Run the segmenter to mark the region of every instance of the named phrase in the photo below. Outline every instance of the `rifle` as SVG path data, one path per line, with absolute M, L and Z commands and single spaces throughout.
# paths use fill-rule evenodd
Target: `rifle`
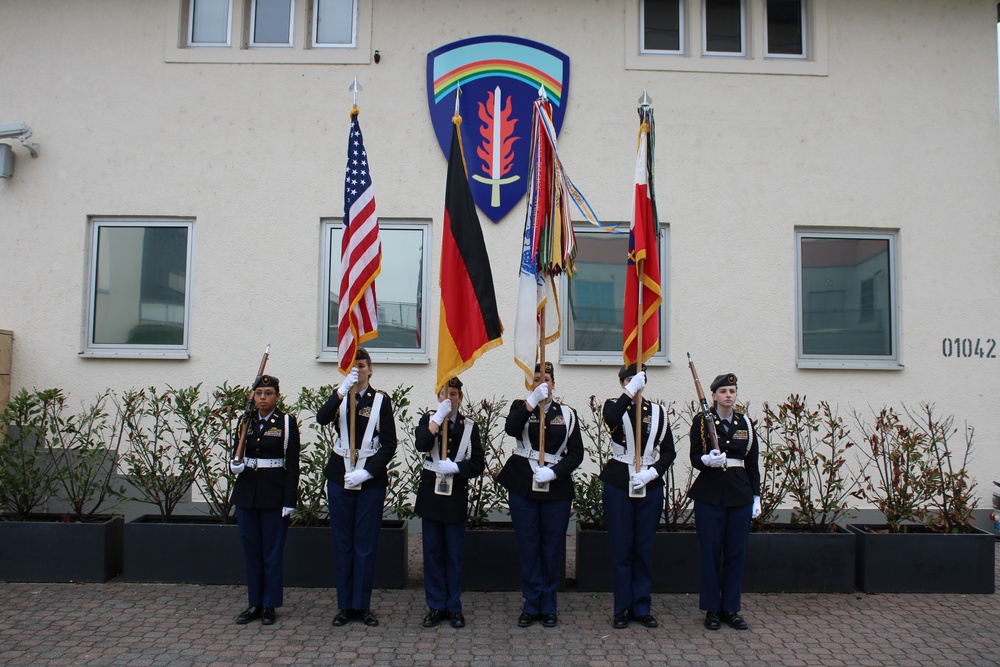
M 715 426 L 708 403 L 699 378 L 691 354 L 687 353 L 689 362 L 689 366 L 693 376 L 696 390 L 703 413 L 702 418 L 712 444 L 712 451 L 721 451 Z M 708 453 L 705 450 L 705 444 L 703 438 L 703 453 Z
M 254 407 L 252 392 L 243 415 L 238 443 L 232 459 L 236 462 L 240 462 L 243 460 L 245 449 L 250 416 Z M 269 345 L 268 343 L 262 358 L 253 385 L 257 382 L 263 374 L 269 357 Z

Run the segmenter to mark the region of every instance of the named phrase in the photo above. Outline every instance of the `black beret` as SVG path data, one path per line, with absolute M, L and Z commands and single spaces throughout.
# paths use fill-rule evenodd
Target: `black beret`
M 447 381 L 445 386 L 449 388 L 456 388 L 461 392 L 463 385 L 462 381 L 457 377 L 453 377 Z
M 711 391 L 714 392 L 723 386 L 737 386 L 737 377 L 731 373 L 718 375 L 711 384 Z
M 544 372 L 554 378 L 554 368 L 552 363 L 547 361 L 545 364 L 545 370 Z M 535 367 L 534 372 L 539 374 L 541 371 L 541 365 L 536 363 Z
M 620 380 L 624 380 L 635 375 L 636 375 L 636 364 L 631 364 L 627 366 L 623 365 L 619 371 L 618 376 Z M 646 366 L 644 363 L 642 366 L 642 371 L 646 371 Z
M 260 387 L 272 387 L 276 392 L 280 392 L 279 387 L 279 379 L 270 375 L 263 375 L 258 377 L 252 388 L 252 391 Z

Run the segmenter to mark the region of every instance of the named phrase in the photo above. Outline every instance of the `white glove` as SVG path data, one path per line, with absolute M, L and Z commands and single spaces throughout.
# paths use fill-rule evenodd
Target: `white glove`
M 717 468 L 721 468 L 725 466 L 726 457 L 724 454 L 715 450 L 711 450 L 708 454 L 702 455 L 701 459 L 703 464 L 708 467 Z
M 363 469 L 358 469 L 356 470 L 345 474 L 344 481 L 346 487 L 354 487 L 359 486 L 373 477 L 369 472 Z
M 654 480 L 659 476 L 655 468 L 650 468 L 646 470 L 634 473 L 630 476 L 633 488 L 638 489 L 642 488 Z
M 244 471 L 246 466 L 244 461 L 237 461 L 233 460 L 229 462 L 229 466 L 231 473 L 235 474 L 239 474 Z
M 542 484 L 555 480 L 556 476 L 553 470 L 548 467 L 539 467 L 535 473 L 534 478 L 537 483 Z
M 444 399 L 439 405 L 431 420 L 441 426 L 452 410 L 452 404 L 450 399 Z
M 632 377 L 623 390 L 631 397 L 634 397 L 637 392 L 643 389 L 646 383 L 645 371 L 641 371 Z
M 437 464 L 437 472 L 448 475 L 451 474 L 457 474 L 459 471 L 459 465 L 450 459 L 442 459 Z
M 293 511 L 293 507 L 283 507 L 281 516 L 284 518 L 290 516 Z
M 341 398 L 345 398 L 353 386 L 358 382 L 359 376 L 357 368 L 355 366 L 343 380 L 337 391 Z
M 526 399 L 528 406 L 533 410 L 541 403 L 545 401 L 548 398 L 549 392 L 548 384 L 544 382 L 538 386 L 530 393 Z
M 761 501 L 760 496 L 756 495 L 753 498 L 753 504 L 751 516 L 752 519 L 755 519 L 760 516 L 762 512 Z

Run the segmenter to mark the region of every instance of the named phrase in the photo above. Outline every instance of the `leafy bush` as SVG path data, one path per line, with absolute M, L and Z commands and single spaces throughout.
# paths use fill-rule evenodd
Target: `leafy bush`
M 468 481 L 468 514 L 467 525 L 471 528 L 486 525 L 497 512 L 507 514 L 506 503 L 507 491 L 495 481 L 506 461 L 506 457 L 503 446 L 505 416 L 504 411 L 508 403 L 507 399 L 494 397 L 476 402 L 467 395 L 463 412 L 472 418 L 478 426 L 485 456 L 485 467 L 483 475 Z

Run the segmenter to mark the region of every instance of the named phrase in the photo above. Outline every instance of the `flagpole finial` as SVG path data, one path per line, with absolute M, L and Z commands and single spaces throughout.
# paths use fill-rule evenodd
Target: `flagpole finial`
M 356 108 L 357 106 L 358 93 L 363 91 L 363 87 L 359 84 L 356 76 L 355 76 L 352 83 L 349 85 L 348 90 L 353 93 L 353 104 Z
M 649 96 L 646 90 L 644 89 L 642 96 L 638 99 L 638 103 L 640 107 L 652 107 L 652 100 Z
M 455 97 L 454 116 L 460 116 L 459 106 L 459 102 L 461 93 L 460 81 L 456 83 L 455 93 Z
M 546 91 L 544 85 L 541 85 L 538 90 L 539 96 L 539 98 L 543 100 L 547 100 L 548 99 Z

